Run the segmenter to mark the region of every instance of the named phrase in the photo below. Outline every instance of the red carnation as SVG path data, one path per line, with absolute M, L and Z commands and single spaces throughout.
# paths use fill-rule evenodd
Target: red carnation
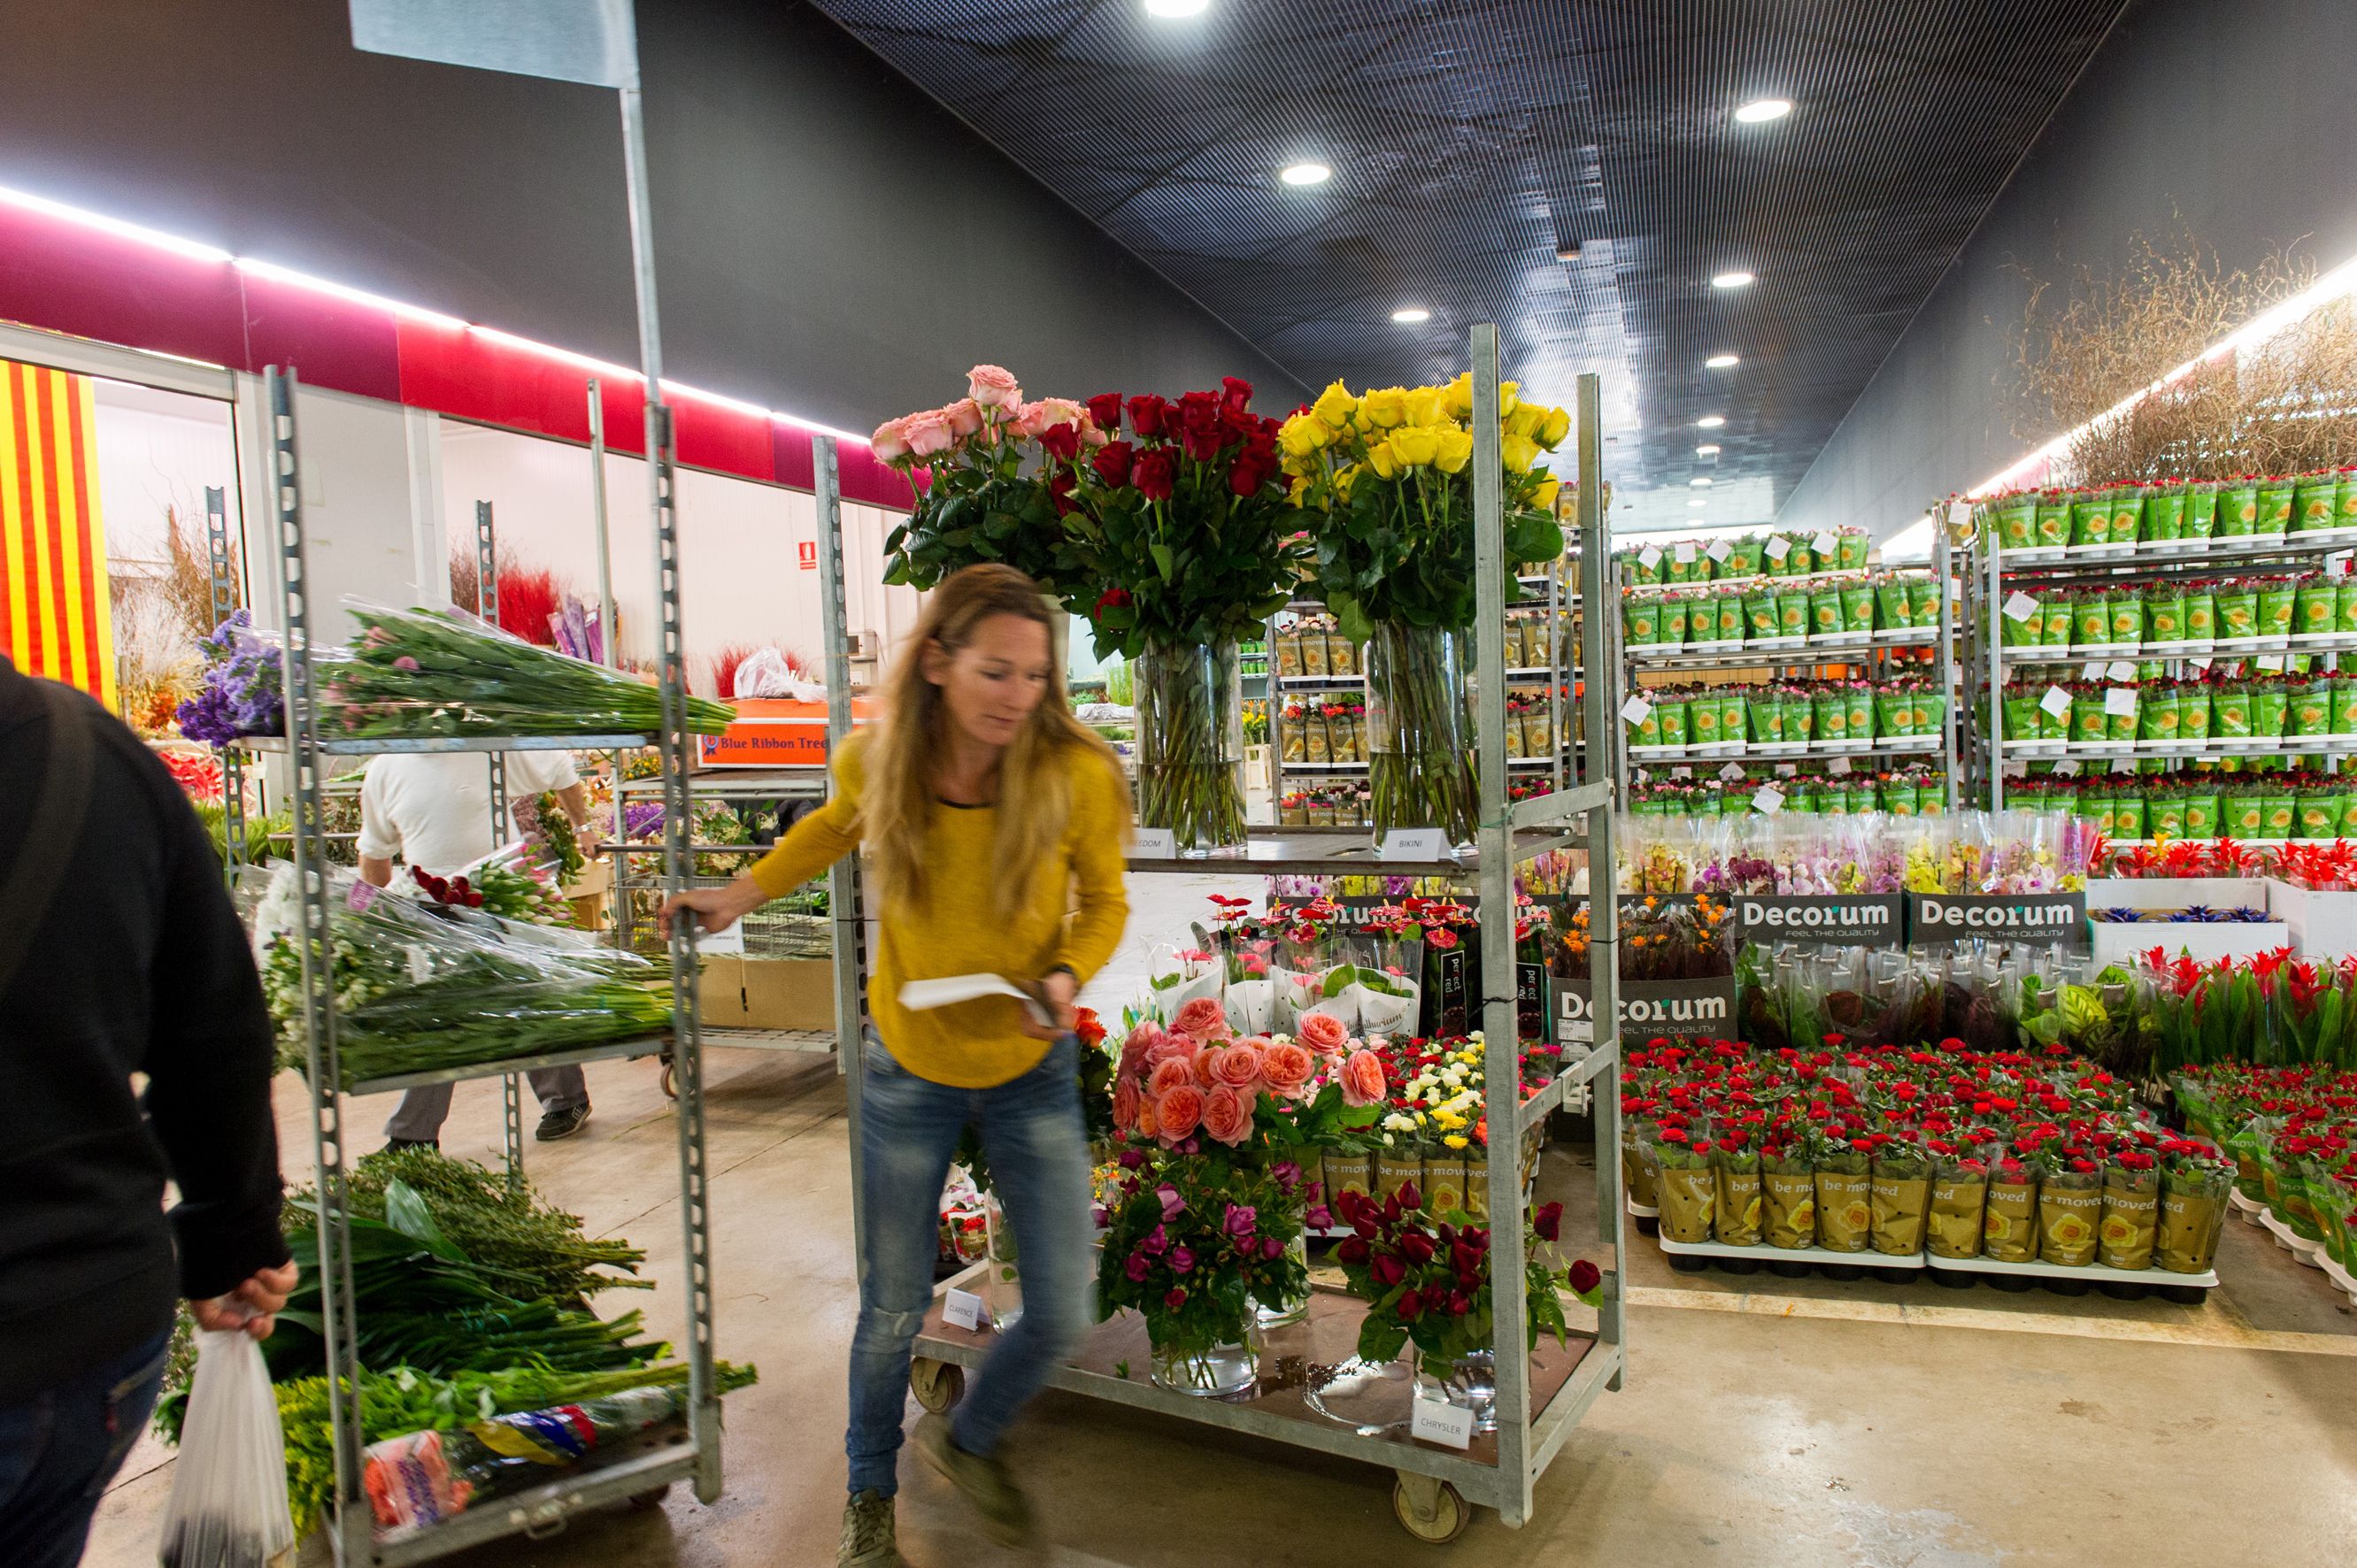
M 1123 400 L 1119 393 L 1103 393 L 1088 398 L 1087 404 L 1091 417 L 1099 429 L 1108 434 L 1117 434 L 1121 424 Z
M 1532 1222 L 1534 1231 L 1543 1240 L 1552 1242 L 1558 1239 L 1563 1205 L 1559 1202 L 1549 1202 L 1534 1211 Z
M 1388 1289 L 1398 1284 L 1405 1278 L 1405 1269 L 1400 1259 L 1390 1254 L 1377 1254 L 1371 1259 L 1370 1267 L 1372 1275 L 1382 1287 Z
M 1421 1317 L 1425 1309 L 1425 1301 L 1419 1291 L 1412 1288 L 1403 1293 L 1396 1304 L 1396 1313 L 1403 1323 L 1414 1323 Z
M 1092 458 L 1092 467 L 1101 480 L 1108 486 L 1118 489 L 1127 485 L 1135 452 L 1131 443 L 1116 439 L 1098 450 Z
M 1175 460 L 1166 449 L 1148 449 L 1137 455 L 1131 477 L 1132 482 L 1146 499 L 1154 501 L 1168 499 L 1174 489 L 1176 467 Z
M 1132 596 L 1127 590 L 1116 587 L 1106 590 L 1096 603 L 1092 613 L 1092 618 L 1100 618 L 1107 609 L 1128 607 L 1133 601 Z
M 1070 499 L 1076 486 L 1076 477 L 1069 470 L 1061 470 L 1053 475 L 1048 483 L 1054 508 L 1060 516 L 1068 515 L 1077 509 Z M 1069 426 L 1059 427 L 1069 431 Z

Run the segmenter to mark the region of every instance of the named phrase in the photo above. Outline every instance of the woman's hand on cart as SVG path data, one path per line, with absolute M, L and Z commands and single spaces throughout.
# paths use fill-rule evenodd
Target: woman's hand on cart
M 722 931 L 768 901 L 768 896 L 748 875 L 740 875 L 724 887 L 684 890 L 667 898 L 660 908 L 660 919 L 665 927 L 682 911 L 691 911 L 696 916 L 700 929 L 706 933 Z

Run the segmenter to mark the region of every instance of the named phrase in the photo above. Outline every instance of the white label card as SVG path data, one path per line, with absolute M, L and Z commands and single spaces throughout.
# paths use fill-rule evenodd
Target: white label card
M 1784 793 L 1772 785 L 1767 785 L 1757 790 L 1751 800 L 1753 807 L 1763 813 L 1773 814 L 1780 811 L 1785 800 Z
M 1784 560 L 1790 555 L 1792 548 L 1790 542 L 1778 535 L 1768 540 L 1764 547 L 1764 553 L 1767 558 L 1780 562 Z
M 1640 553 L 1639 561 L 1645 570 L 1652 571 L 1658 566 L 1662 559 L 1662 553 L 1658 548 L 1647 547 Z
M 1678 564 L 1684 565 L 1693 564 L 1696 557 L 1696 546 L 1691 542 L 1683 542 L 1674 546 L 1674 559 Z
M 2281 673 L 2286 668 L 2286 659 L 2280 656 L 2258 657 L 2253 661 L 2257 670 Z
M 1436 827 L 1396 829 L 1386 832 L 1382 842 L 1379 858 L 1385 862 L 1426 862 L 1451 858 L 1451 845 L 1445 831 Z
M 2187 660 L 2186 664 L 2190 669 L 2201 671 L 2206 671 L 2212 667 L 2212 660 L 2208 655 Z
M 1791 762 L 1773 764 L 1774 774 L 1778 777 L 1787 778 L 1797 777 L 1799 764 Z
M 989 1316 L 986 1305 L 979 1294 L 953 1288 L 947 1292 L 944 1303 L 943 1316 L 947 1324 L 974 1332 L 978 1332 L 989 1325 Z
M 2138 708 L 2137 692 L 2133 688 L 2114 687 L 2106 691 L 2104 706 L 2105 714 L 2112 716 L 2135 716 Z
M 1642 697 L 1631 695 L 1624 703 L 1620 713 L 1626 723 L 1641 725 L 1653 711 L 1653 705 Z
M 2074 776 L 2080 772 L 2080 765 L 2076 759 L 2067 758 L 2059 759 L 2054 765 L 2054 773 L 2059 776 Z
M 2091 682 L 2102 679 L 2104 668 L 2102 660 L 2088 661 L 2083 666 L 2081 679 Z
M 2119 660 L 2111 662 L 2104 671 L 2105 677 L 2115 682 L 2126 682 L 2134 680 L 2136 675 L 2136 666 L 2133 661 Z
M 1690 779 L 1693 776 L 1693 771 L 1691 768 L 1686 766 L 1675 766 L 1671 770 L 1671 779 Z
M 1811 546 L 1813 553 L 1821 556 L 1835 554 L 1837 549 L 1837 538 L 1832 532 L 1820 532 L 1812 540 Z
M 1846 775 L 1852 771 L 1852 759 L 1846 756 L 1837 756 L 1831 758 L 1828 765 L 1830 772 L 1835 775 Z
M 2040 702 L 2040 706 L 2050 714 L 2059 718 L 2068 710 L 2072 703 L 2072 695 L 2058 686 L 2050 686 Z
M 699 929 L 696 943 L 697 951 L 705 956 L 742 955 L 746 951 L 745 922 L 741 918 L 733 922 L 726 929 L 717 932 L 704 931 Z
M 2110 771 L 2114 774 L 2133 774 L 2136 770 L 2136 762 L 2131 758 L 2115 758 L 2111 763 Z
M 1708 547 L 1706 553 L 1715 563 L 1723 565 L 1730 559 L 1733 553 L 1730 545 L 1726 541 L 1714 541 Z
M 1175 830 L 1168 828 L 1153 828 L 1140 827 L 1135 830 L 1133 854 L 1137 858 L 1165 860 L 1176 858 Z
M 2022 592 L 2017 591 L 2008 596 L 2002 607 L 2002 613 L 2008 618 L 2018 622 L 2025 622 L 2040 607 L 2040 601 Z
M 1415 1399 L 1413 1402 L 1411 1434 L 1414 1438 L 1462 1450 L 1469 1448 L 1473 1427 L 1474 1412 L 1469 1409 L 1434 1400 Z
M 1741 764 L 1730 762 L 1723 766 L 1719 772 L 1719 777 L 1723 779 L 1730 781 L 1738 780 L 1745 777 L 1745 770 Z

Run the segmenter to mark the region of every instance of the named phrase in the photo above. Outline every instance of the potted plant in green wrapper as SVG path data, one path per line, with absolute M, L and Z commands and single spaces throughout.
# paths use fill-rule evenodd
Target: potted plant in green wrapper
M 1083 580 L 1102 590 L 1089 611 L 1100 659 L 1119 653 L 1133 665 L 1138 723 L 1138 821 L 1146 827 L 1169 827 L 1179 847 L 1199 850 L 1240 844 L 1245 836 L 1238 645 L 1287 601 L 1310 554 L 1299 533 L 1304 520 L 1279 469 L 1276 422 L 1249 413 L 1250 383 L 1227 377 L 1220 392 L 1190 392 L 1177 399 L 1105 394 L 1090 399 L 1085 416 L 1094 448 L 1080 469 L 1075 509 L 1064 521 Z
M 1318 585 L 1349 639 L 1367 644 L 1370 780 L 1376 832 L 1405 826 L 1439 826 L 1458 843 L 1474 836 L 1478 810 L 1473 744 L 1465 695 L 1476 603 L 1470 377 L 1440 387 L 1378 389 L 1355 397 L 1338 381 L 1280 429 L 1279 440 L 1297 500 L 1316 517 Z M 1567 412 L 1520 401 L 1513 382 L 1500 385 L 1501 457 L 1505 539 L 1501 553 L 1509 603 L 1518 596 L 1513 564 L 1552 562 L 1563 553 L 1563 536 L 1554 510 L 1560 484 L 1538 465 L 1569 431 Z

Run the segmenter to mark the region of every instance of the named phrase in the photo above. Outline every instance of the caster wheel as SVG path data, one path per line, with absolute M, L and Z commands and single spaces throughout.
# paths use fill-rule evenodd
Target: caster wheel
M 627 1500 L 626 1506 L 629 1510 L 634 1512 L 648 1512 L 659 1509 L 673 1488 L 671 1485 L 667 1484 L 662 1487 L 633 1496 Z
M 920 1358 L 912 1361 L 910 1376 L 911 1389 L 921 1407 L 931 1414 L 945 1414 L 956 1405 L 963 1397 L 964 1379 L 963 1368 L 955 1364 Z
M 1395 1481 L 1393 1499 L 1396 1517 L 1409 1534 L 1427 1544 L 1443 1545 L 1460 1536 L 1470 1521 L 1470 1509 L 1454 1486 L 1444 1481 L 1429 1481 L 1403 1476 Z M 1429 1487 L 1432 1505 L 1427 1515 L 1418 1515 L 1415 1493 Z
M 662 1065 L 660 1081 L 662 1091 L 668 1100 L 677 1100 L 677 1088 L 674 1066 L 666 1058 Z

